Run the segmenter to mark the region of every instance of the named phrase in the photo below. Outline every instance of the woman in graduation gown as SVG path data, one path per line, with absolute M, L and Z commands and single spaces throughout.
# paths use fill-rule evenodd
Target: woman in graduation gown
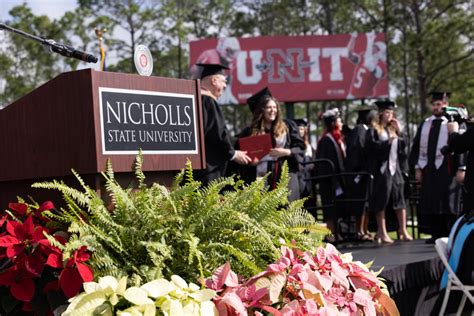
M 387 232 L 386 225 L 385 212 L 389 206 L 395 210 L 398 223 L 398 231 L 400 239 L 406 241 L 412 240 L 406 229 L 406 200 L 404 194 L 404 182 L 403 173 L 408 172 L 407 156 L 406 151 L 406 141 L 404 135 L 401 133 L 399 123 L 394 114 L 395 103 L 387 100 L 374 102 L 378 108 L 378 114 L 372 123 L 372 127 L 367 131 L 366 140 L 366 146 L 368 161 L 368 171 L 374 176 L 373 191 L 369 203 L 369 210 L 376 214 L 377 228 L 376 239 L 377 243 L 393 243 Z
M 248 99 L 247 102 L 253 114 L 251 125 L 243 130 L 238 136 L 239 138 L 270 133 L 272 141 L 272 148 L 269 153 L 259 160 L 255 160 L 249 165 L 245 166 L 241 166 L 241 177 L 248 183 L 254 180 L 258 177 L 263 176 L 270 172 L 268 179 L 268 184 L 272 190 L 275 188 L 281 174 L 281 168 L 286 161 L 289 168 L 289 201 L 293 201 L 299 198 L 299 186 L 298 177 L 299 165 L 304 159 L 305 144 L 302 138 L 298 134 L 298 130 L 294 122 L 283 120 L 278 102 L 271 94 L 269 88 L 265 88 Z
M 333 108 L 324 112 L 322 116 L 323 121 L 326 128 L 318 144 L 316 152 L 316 159 L 327 159 L 332 162 L 332 165 L 328 163 L 318 163 L 315 168 L 316 176 L 328 176 L 344 172 L 345 148 L 344 137 L 342 133 L 342 122 L 338 108 Z M 344 191 L 344 184 L 342 178 L 332 177 L 328 177 L 318 181 L 319 187 L 319 192 L 323 209 L 324 220 L 329 230 L 332 232 L 333 236 L 326 237 L 327 241 L 334 242 L 338 239 L 336 220 L 343 215 L 343 205 L 337 202 L 338 198 L 342 198 Z

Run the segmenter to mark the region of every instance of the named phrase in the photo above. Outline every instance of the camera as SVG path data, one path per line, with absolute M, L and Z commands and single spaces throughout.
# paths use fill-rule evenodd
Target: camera
M 455 121 L 459 123 L 460 124 L 464 123 L 469 124 L 473 122 L 473 119 L 468 115 L 468 111 L 467 110 L 463 104 L 459 104 L 461 105 L 449 106 L 445 107 L 442 109 L 443 113 L 443 116 L 447 118 L 449 122 L 453 122 Z M 453 151 L 453 150 L 448 144 L 440 149 L 440 152 L 444 155 L 448 155 L 454 152 Z
M 442 112 L 443 110 L 443 116 L 447 118 L 449 122 L 453 122 L 455 121 L 459 123 L 459 124 L 471 121 L 472 120 L 469 116 L 467 110 L 463 104 L 459 104 L 461 105 L 443 107 Z

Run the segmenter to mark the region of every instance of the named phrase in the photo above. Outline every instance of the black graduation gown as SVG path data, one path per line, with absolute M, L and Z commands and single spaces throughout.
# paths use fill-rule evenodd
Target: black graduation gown
M 467 158 L 466 167 L 466 171 L 464 181 L 464 197 L 463 210 L 474 210 L 474 127 L 470 127 L 464 134 L 452 133 L 449 138 L 449 143 L 450 147 L 455 151 L 453 152 L 460 154 L 469 151 Z
M 320 176 L 333 175 L 345 171 L 344 162 L 344 156 L 339 146 L 335 144 L 327 134 L 319 141 L 316 153 L 316 159 L 328 159 L 333 163 L 334 169 L 327 163 L 318 163 L 315 167 L 315 175 Z M 333 220 L 343 215 L 342 212 L 341 205 L 337 201 L 337 197 L 341 198 L 345 188 L 343 181 L 335 177 L 318 180 L 319 190 L 322 205 L 332 205 L 334 206 L 323 207 L 324 220 L 333 219 Z M 337 192 L 337 190 L 342 190 L 341 192 Z
M 406 141 L 404 137 L 399 137 L 398 142 L 397 161 L 395 174 L 392 176 L 390 173 L 388 164 L 391 145 L 388 140 L 381 141 L 378 133 L 373 127 L 367 131 L 365 144 L 367 153 L 367 170 L 374 176 L 372 194 L 369 200 L 369 210 L 373 212 L 379 212 L 387 209 L 390 203 L 393 209 L 399 209 L 406 208 L 406 202 L 404 192 L 404 178 L 403 174 L 408 172 L 406 149 Z M 388 163 L 383 173 L 381 172 L 381 168 L 384 163 Z
M 345 163 L 347 172 L 363 172 L 367 171 L 367 159 L 365 149 L 365 139 L 368 128 L 363 124 L 357 124 L 348 136 L 346 142 L 347 146 L 346 153 L 347 153 Z M 363 199 L 367 194 L 368 177 L 355 176 L 349 178 L 346 184 L 347 186 L 347 197 L 353 199 Z M 367 203 L 365 202 L 352 202 L 350 205 L 350 210 L 352 214 L 361 215 Z
M 226 127 L 225 120 L 220 108 L 215 99 L 206 95 L 202 95 L 203 118 L 204 126 L 205 149 L 207 166 L 206 169 L 194 171 L 194 178 L 197 180 L 202 181 L 204 185 L 208 184 L 211 180 L 217 179 L 225 175 L 226 168 L 228 163 L 235 153 L 229 132 Z
M 441 125 L 437 124 L 433 121 L 430 133 L 428 139 L 428 149 L 427 147 L 428 160 L 427 164 L 422 171 L 422 181 L 420 189 L 420 199 L 418 209 L 420 224 L 422 226 L 431 225 L 427 223 L 423 223 L 425 216 L 445 214 L 451 214 L 449 203 L 449 198 L 450 192 L 449 187 L 453 180 L 454 174 L 450 174 L 448 165 L 449 163 L 449 155 L 444 155 L 442 164 L 439 169 L 436 169 L 435 160 L 436 149 Z M 412 147 L 409 159 L 410 168 L 415 168 L 418 162 L 420 149 L 420 142 L 422 126 L 426 123 L 424 121 L 419 127 L 415 136 Z
M 301 198 L 308 197 L 310 197 L 311 193 L 311 183 L 310 181 L 306 181 L 305 179 L 310 178 L 312 173 L 312 169 L 314 168 L 314 164 L 307 164 L 305 165 L 302 163 L 313 161 L 311 160 L 315 159 L 315 151 L 310 144 L 306 145 L 308 146 L 305 151 L 303 162 L 300 164 L 299 169 L 298 175 L 299 179 L 300 195 Z M 306 153 L 309 147 L 311 151 L 311 156 L 307 156 Z
M 281 169 L 285 160 L 288 164 L 290 180 L 289 178 L 289 187 L 290 193 L 288 198 L 290 202 L 299 198 L 299 179 L 298 181 L 299 164 L 303 162 L 304 156 L 305 144 L 302 138 L 299 136 L 297 127 L 292 121 L 284 120 L 284 123 L 287 125 L 288 131 L 284 147 L 282 148 L 290 149 L 292 153 L 291 156 L 280 158 L 274 162 L 268 162 L 268 171 L 270 174 L 267 181 L 272 189 L 279 180 L 281 175 Z M 256 166 L 240 166 L 239 171 L 241 177 L 246 183 L 250 183 L 256 179 Z M 239 138 L 246 137 L 251 135 L 251 128 L 247 126 L 237 137 Z M 275 146 L 275 138 L 272 137 L 273 146 Z

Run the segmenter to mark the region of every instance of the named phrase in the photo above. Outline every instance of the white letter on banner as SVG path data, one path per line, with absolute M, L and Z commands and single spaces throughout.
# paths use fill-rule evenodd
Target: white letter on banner
M 343 75 L 341 71 L 341 65 L 340 61 L 341 57 L 347 57 L 348 55 L 348 49 L 344 47 L 345 48 L 338 48 L 334 47 L 336 48 L 323 48 L 322 53 L 324 58 L 325 57 L 331 57 L 331 69 L 330 80 L 333 81 L 342 81 L 343 79 Z
M 237 78 L 239 82 L 246 85 L 257 84 L 262 78 L 262 73 L 258 70 L 256 66 L 261 63 L 262 57 L 262 51 L 250 51 L 251 67 L 251 74 L 249 77 L 247 74 L 247 64 L 246 62 L 248 55 L 247 51 L 242 51 L 238 54 L 237 61 Z
M 322 77 L 320 69 L 320 61 L 319 63 L 321 51 L 320 48 L 308 48 L 307 52 L 310 59 L 311 66 L 310 67 L 309 80 L 310 82 L 321 81 Z

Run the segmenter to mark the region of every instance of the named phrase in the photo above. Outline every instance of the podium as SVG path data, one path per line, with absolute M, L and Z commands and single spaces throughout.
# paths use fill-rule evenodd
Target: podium
M 0 207 L 5 208 L 19 196 L 26 198 L 30 195 L 40 202 L 53 193 L 31 188 L 32 183 L 57 179 L 70 184 L 75 182 L 72 176 L 71 168 L 78 172 L 88 184 L 100 192 L 103 182 L 101 174 L 105 169 L 106 161 L 110 158 L 117 180 L 126 183 L 134 179 L 132 168 L 139 149 L 143 152 L 143 169 L 149 181 L 156 181 L 168 185 L 178 170 L 184 168 L 188 158 L 196 170 L 206 166 L 205 156 L 200 91 L 200 81 L 155 77 L 144 77 L 136 75 L 97 71 L 89 69 L 63 73 L 0 111 L 0 125 L 3 129 L 0 138 Z

